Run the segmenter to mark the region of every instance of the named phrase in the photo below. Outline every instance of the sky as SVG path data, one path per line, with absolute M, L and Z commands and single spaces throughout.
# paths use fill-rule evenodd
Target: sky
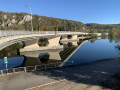
M 120 0 L 0 0 L 0 11 L 9 12 L 23 12 L 30 13 L 30 7 L 31 5 L 32 13 L 35 14 L 42 16 L 45 16 L 58 18 L 71 20 L 78 21 L 85 23 L 91 23 L 108 24 L 120 24 Z

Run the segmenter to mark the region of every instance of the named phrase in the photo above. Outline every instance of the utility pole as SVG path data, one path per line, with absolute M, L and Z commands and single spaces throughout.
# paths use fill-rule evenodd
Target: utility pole
M 31 15 L 31 31 L 33 31 L 33 23 L 32 18 L 33 20 L 32 13 L 31 6 L 29 6 Z
M 26 4 L 25 7 L 29 7 L 31 16 L 31 31 L 33 31 L 33 21 L 32 10 L 30 5 L 27 6 Z M 31 0 L 31 1 L 32 1 L 33 0 Z

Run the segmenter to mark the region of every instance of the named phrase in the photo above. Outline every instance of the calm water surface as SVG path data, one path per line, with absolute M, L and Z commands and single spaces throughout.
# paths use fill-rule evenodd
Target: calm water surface
M 118 57 L 120 56 L 120 50 L 119 52 L 117 48 L 116 47 L 115 49 L 116 45 L 120 45 L 120 42 L 114 42 L 116 41 L 110 42 L 109 39 L 99 39 L 101 40 L 96 40 L 96 41 L 92 43 L 89 41 L 83 44 L 73 55 L 64 65 L 70 65 L 72 62 L 72 64 L 76 64 L 80 63 L 79 64 L 83 63 L 87 63 L 100 60 L 108 59 Z
M 90 41 L 90 40 L 86 42 L 79 48 L 77 50 L 64 64 L 65 65 L 77 64 L 88 63 L 95 61 L 97 61 L 107 59 L 118 57 L 120 56 L 120 52 L 116 47 L 116 45 L 120 45 L 120 42 L 111 41 L 108 39 L 99 39 L 101 40 Z M 69 47 L 64 47 L 64 50 L 60 50 L 58 51 L 60 55 L 59 55 L 61 58 L 61 60 L 50 60 L 52 59 L 46 60 L 42 59 L 41 61 L 40 57 L 43 55 L 45 55 L 45 53 L 37 52 L 36 51 L 28 53 L 28 54 L 26 52 L 26 55 L 30 55 L 30 54 L 33 55 L 30 53 L 34 53 L 38 54 L 38 57 L 33 57 L 33 56 L 31 57 L 23 55 L 18 55 L 16 51 L 18 50 L 15 49 L 11 51 L 12 50 L 8 50 L 12 52 L 12 55 L 9 51 L 8 53 L 5 49 L 5 52 L 0 52 L 0 54 L 4 56 L 6 55 L 10 56 L 8 58 L 8 69 L 10 68 L 27 66 L 31 66 L 50 63 L 60 62 L 60 61 L 64 62 L 62 54 L 64 55 L 66 52 L 70 51 L 71 48 L 72 53 L 77 47 L 78 46 L 74 46 L 70 47 L 72 46 L 70 45 L 67 46 L 71 46 Z M 5 65 L 3 57 L 1 55 L 0 62 L 0 70 L 5 69 Z M 54 52 L 53 50 L 52 53 L 57 51 L 55 50 Z M 49 52 L 52 52 L 50 51 L 48 51 L 48 53 L 49 55 Z M 7 52 L 7 54 L 4 53 Z

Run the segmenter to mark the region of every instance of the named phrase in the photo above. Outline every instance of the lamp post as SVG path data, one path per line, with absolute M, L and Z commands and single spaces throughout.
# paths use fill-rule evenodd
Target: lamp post
M 31 6 L 29 6 L 31 15 L 31 28 L 32 30 L 30 31 L 33 31 L 33 24 L 32 17 L 33 19 L 32 14 Z
M 29 7 L 30 8 L 31 20 L 31 31 L 33 31 L 33 24 L 32 17 L 33 19 L 32 14 L 32 10 L 30 4 L 29 6 L 25 5 L 25 7 Z

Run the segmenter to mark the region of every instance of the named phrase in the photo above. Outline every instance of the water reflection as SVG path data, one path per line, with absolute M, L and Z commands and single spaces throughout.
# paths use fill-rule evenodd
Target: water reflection
M 21 43 L 17 43 L 15 44 L 8 46 L 10 47 L 4 48 L 4 49 L 0 51 L 0 58 L 4 58 L 5 56 L 8 57 L 12 57 L 20 55 L 19 51 L 19 47 L 20 49 L 22 47 Z
M 115 42 L 117 43 L 120 42 L 120 37 L 112 36 L 107 37 L 109 38 L 109 41 L 110 43 Z
M 93 42 L 95 43 L 91 42 L 91 40 L 86 43 L 79 48 L 68 61 L 69 62 L 67 62 L 63 65 L 70 65 L 69 61 L 70 62 L 72 62 L 72 64 L 88 63 L 91 62 L 101 60 L 113 58 L 118 57 L 120 56 L 120 51 L 116 50 L 115 46 L 119 44 L 120 44 L 120 42 L 117 41 L 116 43 L 115 39 L 113 42 L 109 42 L 109 39 L 99 39 L 101 40 L 97 40 Z
M 24 57 L 22 56 L 20 57 L 14 57 L 8 58 L 8 64 L 9 62 L 8 67 L 9 68 L 17 67 L 22 65 L 24 61 Z M 4 59 L 0 59 L 0 70 L 5 69 L 6 69 L 6 66 L 4 62 Z M 16 62 L 16 60 L 17 60 L 17 61 Z
M 18 43 L 11 45 L 0 51 L 0 59 L 1 57 L 0 61 L 1 61 L 0 69 L 5 69 L 5 66 L 3 58 L 6 57 L 8 57 L 8 69 L 17 67 L 31 66 L 43 64 L 53 63 L 61 61 L 64 61 L 78 46 L 81 42 L 69 42 L 63 43 L 61 44 L 65 46 L 64 47 L 63 49 L 51 50 L 34 51 L 26 52 L 20 52 L 19 50 L 25 46 L 24 44 L 24 43 L 25 42 L 22 42 Z M 30 41 L 32 42 L 27 41 L 29 42 L 25 41 L 28 43 L 25 43 L 25 44 L 29 45 L 30 45 L 34 42 L 37 42 L 34 40 Z
M 19 52 L 19 49 L 23 47 L 23 42 L 17 43 L 13 45 L 11 45 L 0 51 L 0 70 L 3 69 L 5 69 L 5 66 L 3 58 L 6 57 L 8 57 L 8 68 L 19 67 L 28 66 L 32 66 L 36 65 L 52 63 L 59 62 L 64 62 L 66 60 L 68 61 L 63 65 L 78 64 L 83 63 L 87 63 L 99 60 L 107 59 L 110 58 L 119 57 L 120 53 L 120 51 L 115 48 L 117 47 L 115 46 L 120 45 L 120 38 L 113 38 L 105 39 L 107 38 L 102 39 L 98 38 L 100 39 L 92 39 L 87 42 L 86 43 L 82 45 L 82 44 L 85 40 L 82 39 L 78 41 L 80 42 L 75 41 L 67 42 L 61 42 L 62 45 L 64 45 L 64 47 L 63 49 L 53 50 L 45 50 L 39 51 L 23 52 Z M 72 53 L 74 54 L 68 59 L 68 58 Z M 77 48 L 78 48 L 79 49 L 74 53 L 73 53 Z M 32 44 L 29 42 L 25 44 Z M 79 48 L 77 47 L 81 46 L 80 45 L 82 46 Z M 41 44 L 40 42 L 39 44 Z
M 42 55 L 45 53 L 47 53 L 49 55 L 49 59 L 54 60 L 61 60 L 61 58 L 59 54 L 62 50 L 63 52 L 63 49 L 57 49 L 55 50 L 45 50 L 37 51 L 25 52 L 21 52 L 20 54 L 25 56 L 28 57 L 33 57 L 37 58 L 42 57 L 40 55 L 44 56 Z

